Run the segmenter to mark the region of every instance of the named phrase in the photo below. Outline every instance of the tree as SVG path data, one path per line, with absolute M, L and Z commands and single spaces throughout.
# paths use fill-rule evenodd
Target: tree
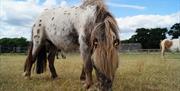
M 28 44 L 28 42 L 26 38 L 22 37 L 20 38 L 4 38 L 0 39 L 0 45 L 5 46 L 13 46 L 26 47 Z
M 141 43 L 142 47 L 145 49 L 155 49 L 159 48 L 160 40 L 162 40 L 166 38 L 166 36 L 167 28 L 154 28 L 150 29 L 140 28 L 136 30 L 136 34 L 132 36 L 129 40 L 129 42 L 136 43 Z
M 180 37 L 180 23 L 177 23 L 173 25 L 168 32 L 169 35 L 172 36 L 173 39 L 176 38 Z

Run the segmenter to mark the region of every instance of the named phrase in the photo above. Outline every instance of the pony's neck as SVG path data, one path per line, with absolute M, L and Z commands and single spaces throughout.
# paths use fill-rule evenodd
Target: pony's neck
M 85 29 L 83 28 L 85 27 L 87 23 L 93 22 L 95 19 L 96 6 L 87 6 L 83 8 L 78 9 L 80 10 L 78 11 L 77 11 L 80 15 L 78 17 L 74 17 L 74 20 L 75 26 L 77 30 L 81 29 Z
M 103 4 L 101 3 L 105 3 L 103 1 L 105 0 L 83 0 L 83 2 L 82 6 L 93 5 L 95 5 L 96 3 L 96 5 L 100 3 Z

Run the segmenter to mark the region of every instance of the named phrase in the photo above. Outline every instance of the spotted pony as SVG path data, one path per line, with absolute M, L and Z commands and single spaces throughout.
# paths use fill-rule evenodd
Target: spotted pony
M 162 40 L 160 44 L 161 52 L 161 57 L 163 58 L 165 54 L 165 51 L 168 50 L 172 52 L 176 52 L 179 51 L 180 53 L 180 39 L 176 39 L 168 40 L 170 39 L 165 39 L 163 40 Z
M 112 90 L 112 86 L 114 79 L 116 70 L 118 67 L 118 51 L 120 40 L 118 35 L 119 29 L 116 20 L 108 10 L 103 0 L 83 0 L 83 2 L 80 6 L 76 7 L 65 7 L 53 9 L 45 10 L 37 19 L 33 27 L 32 32 L 32 43 L 25 63 L 24 70 L 26 77 L 30 77 L 32 65 L 36 62 L 36 73 L 43 73 L 46 67 L 46 59 L 48 59 L 49 65 L 50 70 L 52 74 L 52 79 L 57 77 L 56 71 L 54 67 L 54 63 L 55 51 L 56 49 L 60 49 L 64 51 L 71 50 L 79 47 L 82 60 L 83 60 L 82 71 L 80 78 L 80 80 L 84 83 L 84 87 L 88 89 L 93 84 L 92 77 L 92 71 L 94 67 L 97 77 L 99 91 L 108 91 Z M 51 50 L 47 57 L 45 41 L 49 43 L 51 47 Z

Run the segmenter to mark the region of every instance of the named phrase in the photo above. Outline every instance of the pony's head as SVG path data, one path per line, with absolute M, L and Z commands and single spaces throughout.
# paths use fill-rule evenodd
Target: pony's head
M 107 15 L 104 19 L 104 21 L 97 23 L 97 24 L 94 28 L 92 32 L 91 39 L 92 51 L 92 55 L 93 65 L 96 71 L 97 78 L 99 82 L 99 85 L 100 91 L 109 91 L 112 89 L 112 85 L 116 69 L 118 68 L 118 49 L 120 42 L 117 32 L 118 30 L 117 24 L 112 16 L 107 14 L 108 16 Z
M 90 37 L 91 42 L 92 54 L 91 58 L 93 61 L 93 65 L 96 71 L 97 78 L 99 83 L 99 87 L 100 91 L 109 91 L 112 89 L 112 85 L 116 69 L 118 68 L 118 49 L 120 42 L 118 34 L 118 27 L 117 23 L 114 18 L 111 14 L 107 9 L 104 3 L 104 0 L 84 0 L 84 2 L 81 7 L 92 6 L 96 6 L 95 17 L 93 22 L 92 25 L 93 26 L 91 34 L 91 39 Z

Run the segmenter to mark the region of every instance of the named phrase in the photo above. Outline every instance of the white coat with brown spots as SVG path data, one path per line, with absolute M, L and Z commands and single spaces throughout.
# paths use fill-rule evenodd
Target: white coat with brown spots
M 86 26 L 87 21 L 92 20 L 94 19 L 95 7 L 96 6 L 89 6 L 85 8 L 75 7 L 67 7 L 54 9 L 46 10 L 38 17 L 35 24 L 34 24 L 32 36 L 33 44 L 34 44 L 33 49 L 32 55 L 34 55 L 36 50 L 38 50 L 38 47 L 40 47 L 42 42 L 46 40 L 51 40 L 51 41 L 57 48 L 65 51 L 70 50 L 75 48 L 81 43 L 81 39 L 79 39 L 79 36 L 85 36 L 83 32 L 84 28 L 85 24 Z
M 117 22 L 113 16 L 108 10 L 105 5 L 104 0 L 83 0 L 83 4 L 78 7 L 67 7 L 45 10 L 37 19 L 32 30 L 32 41 L 31 45 L 24 67 L 25 76 L 30 77 L 31 72 L 31 68 L 36 60 L 36 73 L 41 73 L 45 70 L 47 58 L 49 62 L 49 67 L 52 74 L 52 79 L 57 77 L 56 71 L 54 67 L 54 60 L 56 53 L 57 49 L 64 51 L 71 50 L 75 48 L 80 48 L 80 52 L 83 62 L 82 68 L 82 72 L 80 78 L 80 79 L 84 84 L 84 86 L 87 90 L 93 83 L 92 77 L 92 73 L 93 67 L 96 71 L 96 73 L 98 82 L 98 86 L 101 91 L 111 91 L 114 79 L 115 73 L 118 67 L 118 50 L 120 42 L 118 34 L 119 30 Z M 49 52 L 47 53 L 46 42 L 50 44 Z M 47 55 L 48 54 L 48 58 Z

